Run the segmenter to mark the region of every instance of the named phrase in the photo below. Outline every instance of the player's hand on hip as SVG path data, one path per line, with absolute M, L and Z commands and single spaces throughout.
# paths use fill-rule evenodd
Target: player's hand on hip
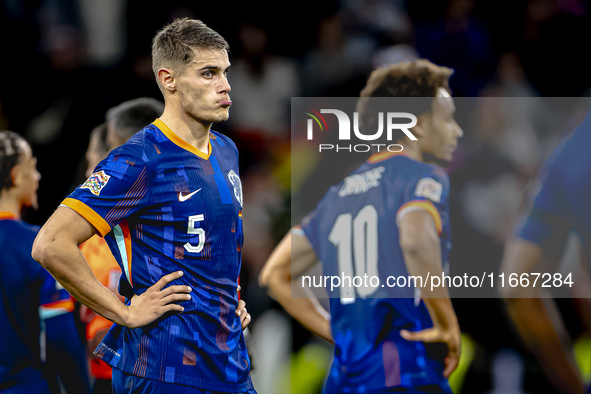
M 438 342 L 447 344 L 448 350 L 447 356 L 444 360 L 445 367 L 443 373 L 444 378 L 448 378 L 457 367 L 459 362 L 461 351 L 461 344 L 460 333 L 458 329 L 450 329 L 446 330 L 439 327 L 435 327 L 427 329 L 413 332 L 406 330 L 401 330 L 400 333 L 401 337 L 409 341 L 418 341 L 428 343 L 434 343 Z
M 163 289 L 166 285 L 183 276 L 183 271 L 177 271 L 163 277 L 141 295 L 134 295 L 128 308 L 128 316 L 125 326 L 132 328 L 142 327 L 152 322 L 168 312 L 180 312 L 185 311 L 183 307 L 176 303 L 187 301 L 191 299 L 190 293 L 192 290 L 190 286 L 184 285 L 174 285 Z
M 247 313 L 246 305 L 245 301 L 241 300 L 240 300 L 238 304 L 238 308 L 236 310 L 236 315 L 240 317 L 241 324 L 243 331 L 249 325 L 251 321 L 251 317 L 249 313 Z

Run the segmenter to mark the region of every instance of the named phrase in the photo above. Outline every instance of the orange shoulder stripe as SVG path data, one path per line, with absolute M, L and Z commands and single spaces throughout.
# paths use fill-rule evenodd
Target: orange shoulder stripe
M 401 206 L 396 215 L 397 221 L 405 214 L 410 211 L 419 209 L 427 211 L 433 218 L 435 222 L 436 228 L 439 235 L 441 235 L 442 229 L 442 222 L 441 217 L 438 210 L 430 201 L 426 200 L 413 200 Z
M 111 231 L 111 228 L 107 222 L 98 214 L 84 203 L 78 200 L 71 198 L 66 198 L 61 204 L 67 206 L 75 211 L 83 217 L 98 230 L 103 237 Z

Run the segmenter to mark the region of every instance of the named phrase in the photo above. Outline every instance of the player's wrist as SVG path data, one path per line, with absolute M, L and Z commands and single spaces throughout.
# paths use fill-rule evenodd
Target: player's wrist
M 460 330 L 459 323 L 452 306 L 451 301 L 448 297 L 444 298 L 435 298 L 425 299 L 425 303 L 426 303 L 434 326 L 437 326 L 438 328 L 447 332 L 455 332 L 459 335 Z
M 128 305 L 122 304 L 122 309 L 119 313 L 118 315 L 118 319 L 119 321 L 114 323 L 130 328 L 134 328 L 134 318 L 133 309 L 131 305 Z

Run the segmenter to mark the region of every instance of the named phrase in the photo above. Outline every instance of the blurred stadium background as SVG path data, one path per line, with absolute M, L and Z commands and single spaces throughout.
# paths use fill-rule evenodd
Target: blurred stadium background
M 476 97 L 537 97 L 548 105 L 561 106 L 547 97 L 585 97 L 591 94 L 591 59 L 585 48 L 591 33 L 591 0 L 361 0 L 237 3 L 137 0 L 4 0 L 0 5 L 0 76 L 0 128 L 16 131 L 31 141 L 42 177 L 39 192 L 40 209 L 23 216 L 30 223 L 42 225 L 64 197 L 84 179 L 84 157 L 91 129 L 103 121 L 106 110 L 126 100 L 144 96 L 162 99 L 151 70 L 150 47 L 152 35 L 166 23 L 183 16 L 200 19 L 223 35 L 230 44 L 232 105 L 230 120 L 214 127 L 234 139 L 239 148 L 245 205 L 244 218 L 246 241 L 243 253 L 242 292 L 252 316 L 250 348 L 253 356 L 253 379 L 259 393 L 319 393 L 331 356 L 331 346 L 312 337 L 284 313 L 258 286 L 257 276 L 272 248 L 290 227 L 290 192 L 306 192 L 305 183 L 292 190 L 290 171 L 290 96 L 357 97 L 371 70 L 380 65 L 420 57 L 456 69 L 450 85 L 455 96 Z M 577 122 L 557 124 L 539 121 L 542 106 L 528 105 L 533 100 L 523 100 L 524 105 L 498 106 L 494 100 L 483 109 L 477 122 L 462 125 L 466 135 L 450 168 L 453 196 L 451 212 L 454 244 L 451 260 L 476 261 L 497 270 L 506 237 L 521 206 L 523 192 L 542 160 L 558 139 Z M 466 338 L 465 361 L 453 380 L 456 393 L 509 392 L 500 385 L 513 381 L 516 390 L 533 393 L 553 392 L 530 355 L 525 351 L 507 321 L 499 299 L 472 300 L 453 300 Z M 591 373 L 591 354 L 585 351 L 588 341 L 567 299 L 559 302 L 572 337 L 578 339 L 583 373 Z

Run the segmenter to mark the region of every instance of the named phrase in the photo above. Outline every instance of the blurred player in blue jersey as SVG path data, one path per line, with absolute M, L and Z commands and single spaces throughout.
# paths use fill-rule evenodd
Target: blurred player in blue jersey
M 529 212 L 523 217 L 518 225 L 513 238 L 506 246 L 501 269 L 507 279 L 512 274 L 524 274 L 549 272 L 548 267 L 557 267 L 556 263 L 560 258 L 568 235 L 575 234 L 580 240 L 583 247 L 583 258 L 590 262 L 591 228 L 591 210 L 588 205 L 591 200 L 591 157 L 589 153 L 591 146 L 591 112 L 588 112 L 583 122 L 556 147 L 544 164 L 536 183 L 539 188 Z M 528 348 L 536 357 L 547 375 L 560 391 L 566 393 L 584 393 L 584 384 L 574 361 L 571 349 L 565 349 L 563 342 L 568 336 L 563 322 L 553 323 L 551 316 L 559 316 L 548 309 L 548 305 L 555 307 L 551 299 L 545 300 L 541 298 L 541 286 L 537 285 L 511 287 L 506 284 L 502 291 L 510 316 Z M 575 300 L 579 312 L 588 308 L 588 299 Z M 576 285 L 589 280 L 571 273 L 571 279 Z
M 31 258 L 30 253 L 32 245 L 39 228 L 20 221 L 21 211 L 24 207 L 37 208 L 37 191 L 40 175 L 36 168 L 36 160 L 27 142 L 17 134 L 3 130 L 0 134 L 0 240 L 0 371 L 0 392 L 8 394 L 19 393 L 38 393 L 59 392 L 57 378 L 58 374 L 67 393 L 87 393 L 89 388 L 84 347 L 79 337 L 73 318 L 74 303 L 69 294 L 58 285 L 54 278 Z
M 457 365 L 460 353 L 460 331 L 446 288 L 437 289 L 432 293 L 423 288 L 423 299 L 413 297 L 414 289 L 403 290 L 384 287 L 339 288 L 330 298 L 330 316 L 323 310 L 315 299 L 291 298 L 291 280 L 307 270 L 318 260 L 322 262 L 324 276 L 359 275 L 378 276 L 383 284 L 389 275 L 441 275 L 450 250 L 449 197 L 449 180 L 443 168 L 425 162 L 430 155 L 449 162 L 462 131 L 454 119 L 455 107 L 448 89 L 448 80 L 452 70 L 422 60 L 415 63 L 401 63 L 376 70 L 371 75 L 360 97 L 433 97 L 423 112 L 416 113 L 418 120 L 417 126 L 411 129 L 419 141 L 411 141 L 406 137 L 398 142 L 404 146 L 403 154 L 384 152 L 374 154 L 340 183 L 330 188 L 313 212 L 302 220 L 301 225 L 292 229 L 274 251 L 261 274 L 261 282 L 285 309 L 308 328 L 335 343 L 334 361 L 326 382 L 325 393 L 451 392 L 447 378 Z M 437 352 L 435 342 L 444 342 L 448 347 L 442 352 Z M 370 116 L 358 106 L 359 118 Z M 357 272 L 363 265 L 366 272 Z
M 95 172 L 63 202 L 41 230 L 33 248 L 33 256 L 55 276 L 66 289 L 87 306 L 115 323 L 94 353 L 113 367 L 113 388 L 115 393 L 255 393 L 250 377 L 250 365 L 241 328 L 248 322 L 245 310 L 239 317 L 235 312 L 238 306 L 237 285 L 243 240 L 242 225 L 242 193 L 236 146 L 229 138 L 210 129 L 213 123 L 226 120 L 229 116 L 230 98 L 228 46 L 223 38 L 200 21 L 183 18 L 166 26 L 154 37 L 152 53 L 154 71 L 165 101 L 164 114 L 120 147 L 115 149 L 95 168 Z M 125 304 L 96 280 L 77 246 L 95 234 L 99 234 L 105 238 L 123 272 L 119 292 L 130 300 Z

